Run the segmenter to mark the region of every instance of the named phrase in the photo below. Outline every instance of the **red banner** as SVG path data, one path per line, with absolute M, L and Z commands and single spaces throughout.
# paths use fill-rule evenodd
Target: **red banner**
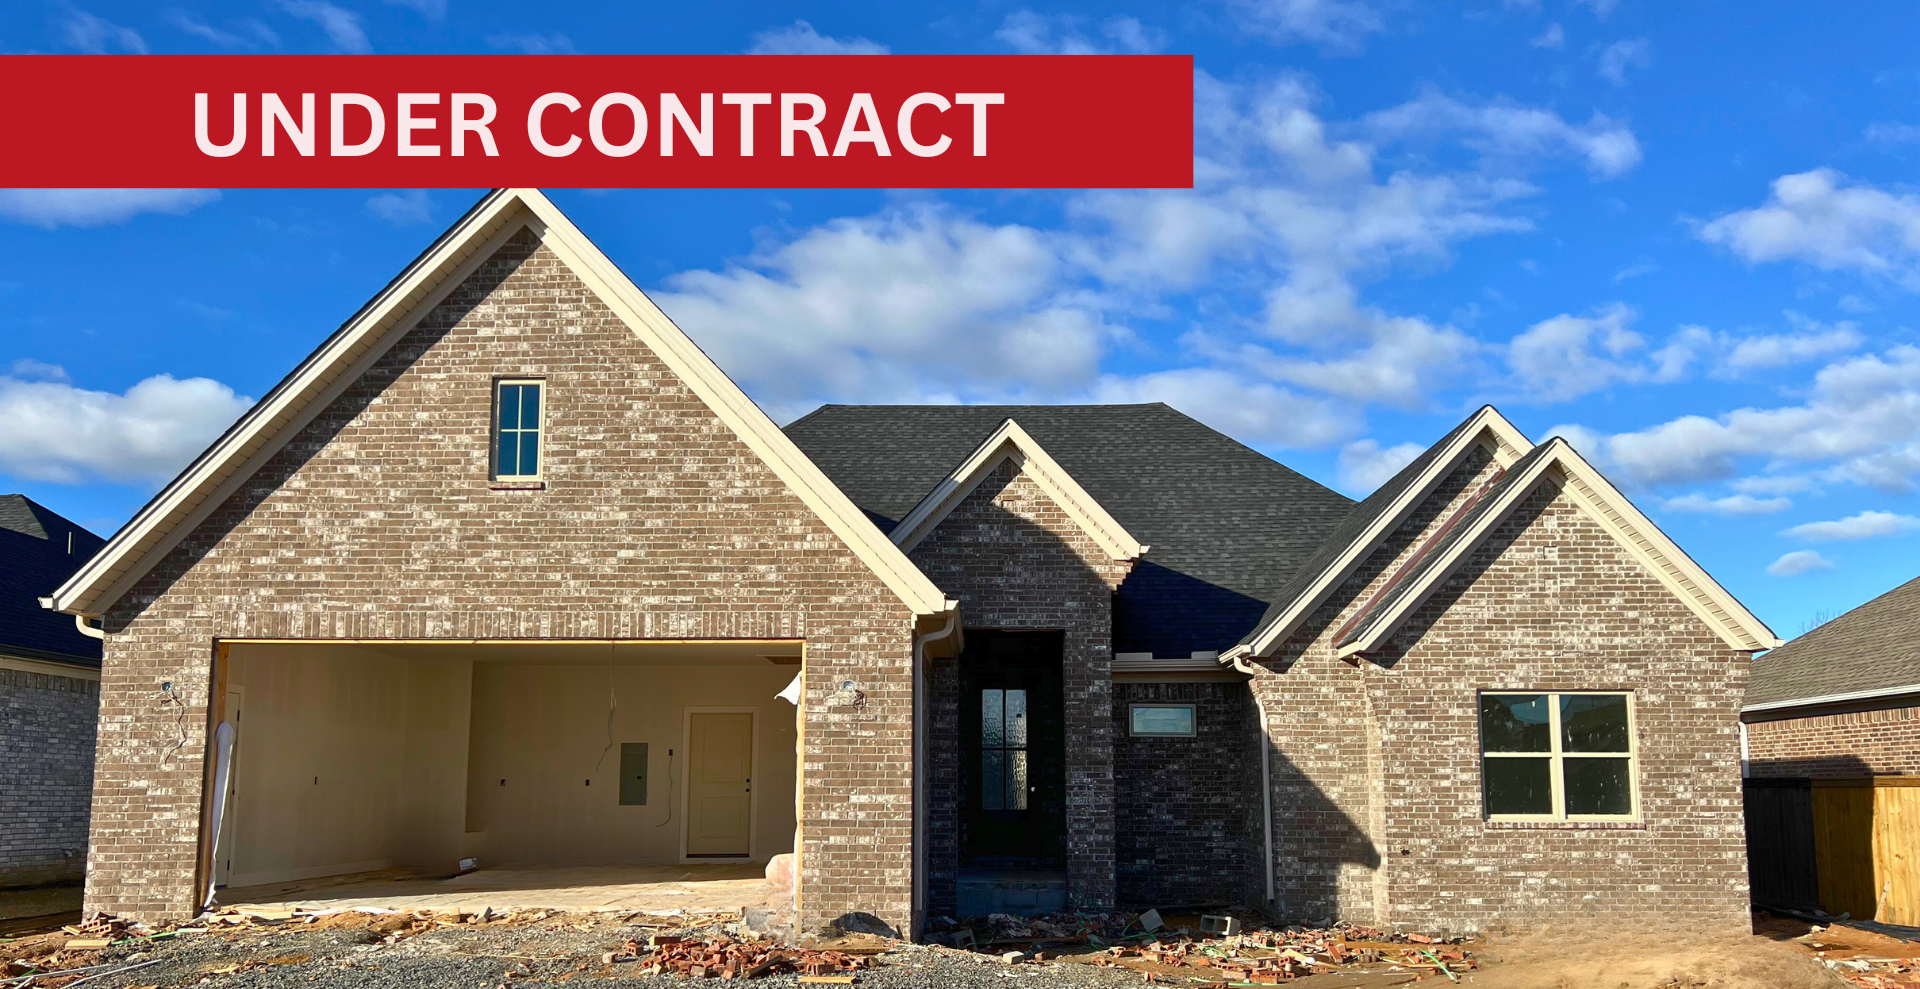
M 1060 188 L 1192 186 L 1192 63 L 1180 56 L 0 56 L 0 125 L 9 153 L 0 156 L 0 187 L 731 187 Z

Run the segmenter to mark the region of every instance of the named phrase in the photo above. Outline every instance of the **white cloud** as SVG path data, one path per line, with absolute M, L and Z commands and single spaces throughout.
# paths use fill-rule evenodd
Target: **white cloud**
M 889 47 L 863 37 L 838 38 L 822 35 L 806 20 L 796 20 L 792 25 L 765 30 L 754 35 L 753 43 L 746 53 L 758 55 L 889 55 Z
M 1814 541 L 1854 540 L 1905 535 L 1920 531 L 1920 518 L 1883 511 L 1867 510 L 1840 520 L 1811 522 L 1784 530 L 1784 535 Z
M 1553 22 L 1539 35 L 1531 39 L 1529 43 L 1534 47 L 1550 49 L 1559 49 L 1563 47 L 1565 39 L 1564 30 L 1559 22 Z
M 1302 448 L 1323 447 L 1351 436 L 1357 424 L 1326 402 L 1216 368 L 1184 368 L 1132 377 L 1105 375 L 1084 399 L 1098 403 L 1164 402 L 1218 430 L 1250 444 Z
M 1244 29 L 1278 43 L 1310 42 L 1337 51 L 1356 51 L 1364 35 L 1384 29 L 1384 23 L 1378 13 L 1368 4 L 1359 0 L 1229 0 L 1229 5 Z
M 59 23 L 62 39 L 69 47 L 89 54 L 105 54 L 111 52 L 143 55 L 148 53 L 148 47 L 142 36 L 133 30 L 105 20 L 93 14 L 70 7 L 64 11 Z
M 317 24 L 337 48 L 350 54 L 365 54 L 371 52 L 371 45 L 358 14 L 323 0 L 279 0 L 278 7 L 288 15 Z
M 1507 360 L 1523 393 L 1536 400 L 1565 401 L 1624 381 L 1641 380 L 1646 372 L 1622 359 L 1644 346 L 1644 339 L 1629 328 L 1638 315 L 1631 307 L 1616 302 L 1585 317 L 1562 313 L 1533 325 L 1509 342 Z
M 1077 55 L 1104 54 L 1142 54 L 1156 52 L 1166 45 L 1164 36 L 1132 17 L 1118 16 L 1107 18 L 1098 29 L 1102 40 L 1091 39 L 1079 29 L 1085 19 L 1069 15 L 1042 15 L 1030 10 L 1019 10 L 1008 15 L 994 34 L 995 38 L 1021 54 L 1054 54 Z
M 35 380 L 61 382 L 70 382 L 71 378 L 63 367 L 29 358 L 24 358 L 14 361 L 5 375 L 20 380 Z
M 1666 500 L 1663 507 L 1673 511 L 1738 516 L 1776 513 L 1792 507 L 1792 501 L 1784 497 L 1759 498 L 1743 493 L 1717 498 L 1696 493 Z
M 1793 365 L 1857 349 L 1867 340 L 1853 321 L 1823 323 L 1788 310 L 1784 315 L 1799 331 L 1781 334 L 1754 334 L 1739 336 L 1694 325 L 1683 325 L 1653 357 L 1664 370 L 1657 376 L 1662 380 L 1677 380 L 1697 363 L 1712 377 L 1732 379 L 1749 372 Z
M 410 8 L 432 19 L 442 19 L 447 13 L 447 0 L 383 0 L 388 4 Z
M 1549 110 L 1501 100 L 1473 106 L 1430 87 L 1409 103 L 1368 115 L 1361 123 L 1365 132 L 1381 140 L 1400 140 L 1419 136 L 1452 138 L 1490 158 L 1528 163 L 1551 157 L 1570 156 L 1582 160 L 1597 179 L 1613 178 L 1631 169 L 1641 161 L 1641 150 L 1630 128 L 1596 112 L 1585 124 L 1575 125 Z
M 1651 64 L 1651 45 L 1646 38 L 1619 41 L 1605 47 L 1598 56 L 1598 73 L 1616 86 L 1623 86 L 1627 83 L 1626 72 L 1628 68 L 1648 68 Z
M 565 34 L 556 33 L 549 35 L 532 34 L 522 35 L 497 34 L 488 36 L 486 40 L 489 46 L 496 49 L 514 51 L 530 55 L 566 55 L 577 54 L 574 44 Z
M 277 47 L 279 43 L 278 35 L 260 21 L 250 18 L 238 22 L 234 31 L 220 29 L 183 10 L 175 9 L 169 12 L 168 19 L 177 28 L 187 34 L 201 38 L 223 48 L 255 50 L 263 47 Z
M 1865 183 L 1852 183 L 1844 174 L 1825 168 L 1780 177 L 1772 183 L 1769 199 L 1759 207 L 1726 214 L 1700 228 L 1703 240 L 1725 246 L 1750 263 L 1795 259 L 1825 270 L 1851 269 L 1892 278 L 1912 288 L 1920 288 L 1920 196 L 1890 193 Z
M 1653 273 L 1659 269 L 1658 265 L 1650 260 L 1643 259 L 1616 272 L 1611 280 L 1616 284 L 1638 277 Z
M 1830 569 L 1835 565 L 1814 550 L 1800 550 L 1784 554 L 1765 569 L 1767 573 L 1774 576 L 1792 576 L 1815 570 Z
M 1576 4 L 1590 7 L 1598 19 L 1606 19 L 1622 0 L 1576 0 Z
M 1920 127 L 1912 124 L 1896 122 L 1875 122 L 1867 127 L 1863 133 L 1863 137 L 1870 142 L 1885 144 L 1902 144 L 1920 141 Z
M 1805 491 L 1812 487 L 1812 482 L 1809 478 L 1799 475 L 1775 475 L 1773 476 L 1757 476 L 1734 479 L 1730 484 L 1736 491 L 1754 495 L 1775 495 L 1796 493 Z
M 76 484 L 94 478 L 112 481 L 153 481 L 171 477 L 253 403 L 251 399 L 236 395 L 230 387 L 206 378 L 177 379 L 165 374 L 144 379 L 122 394 L 82 389 L 59 379 L 26 380 L 12 376 L 0 376 L 0 415 L 10 426 L 0 433 L 0 471 L 18 478 Z
M 377 217 L 399 226 L 427 223 L 432 221 L 434 204 L 425 189 L 413 189 L 400 193 L 384 193 L 370 198 L 366 204 L 367 209 Z
M 1881 354 L 1845 358 L 1818 371 L 1806 403 L 1774 408 L 1744 408 L 1718 416 L 1686 415 L 1646 429 L 1604 437 L 1590 432 L 1583 450 L 1631 485 L 1655 485 L 1698 482 L 1735 477 L 1744 461 L 1759 460 L 1774 466 L 1817 465 L 1822 480 L 1865 485 L 1890 492 L 1910 491 L 1920 473 L 1920 347 L 1900 344 Z
M 216 189 L 0 189 L 0 217 L 49 229 L 65 226 L 86 227 L 121 223 L 143 213 L 183 214 L 220 197 Z
M 1337 468 L 1338 485 L 1341 489 L 1358 494 L 1370 493 L 1392 477 L 1421 454 L 1426 448 L 1411 442 L 1383 448 L 1374 439 L 1364 439 L 1347 444 L 1340 450 Z

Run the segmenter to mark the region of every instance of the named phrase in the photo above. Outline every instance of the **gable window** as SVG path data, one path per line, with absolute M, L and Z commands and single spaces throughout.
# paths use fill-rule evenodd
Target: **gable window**
M 1511 693 L 1482 693 L 1479 698 L 1484 808 L 1489 820 L 1596 821 L 1633 819 L 1637 813 L 1637 775 L 1631 694 L 1623 692 Z
M 527 379 L 501 379 L 495 385 L 495 439 L 494 478 L 502 480 L 538 480 L 541 476 L 542 447 L 543 381 Z
M 1196 735 L 1195 707 L 1191 704 L 1133 704 L 1130 709 L 1130 735 L 1137 737 L 1192 737 Z

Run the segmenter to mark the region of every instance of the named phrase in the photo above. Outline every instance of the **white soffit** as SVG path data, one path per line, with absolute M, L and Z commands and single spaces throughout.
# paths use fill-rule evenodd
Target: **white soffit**
M 910 511 L 892 530 L 891 539 L 905 553 L 916 547 L 1000 464 L 1010 460 L 1046 493 L 1116 561 L 1136 560 L 1150 548 L 1136 540 L 1013 419 L 1008 419 Z
M 50 606 L 66 613 L 100 615 L 399 339 L 523 227 L 531 228 L 615 314 L 779 476 L 911 610 L 922 615 L 941 614 L 958 606 L 946 598 L 685 334 L 538 190 L 502 188 L 485 197 L 156 496 L 87 563 L 51 595 Z

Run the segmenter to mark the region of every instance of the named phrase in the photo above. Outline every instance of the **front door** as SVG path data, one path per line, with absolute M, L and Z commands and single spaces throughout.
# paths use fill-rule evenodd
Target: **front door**
M 687 836 L 686 853 L 688 857 L 744 857 L 750 855 L 753 717 L 751 713 L 693 713 L 689 715 L 689 766 Z
M 963 856 L 968 861 L 1018 859 L 1046 865 L 1064 865 L 1065 793 L 1064 753 L 1065 735 L 1062 708 L 1062 633 L 1056 632 L 966 631 L 966 646 L 960 658 L 962 746 L 967 807 Z

